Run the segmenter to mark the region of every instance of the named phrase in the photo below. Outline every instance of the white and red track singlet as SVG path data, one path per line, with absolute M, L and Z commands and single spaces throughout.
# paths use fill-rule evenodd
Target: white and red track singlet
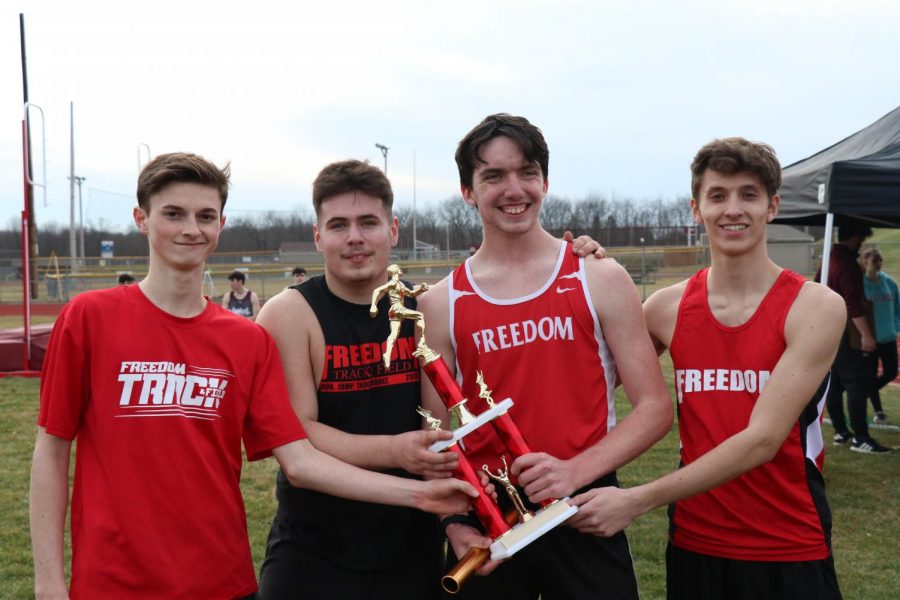
M 772 460 L 712 490 L 677 502 L 673 510 L 671 541 L 677 547 L 694 552 L 731 559 L 753 561 L 804 561 L 825 559 L 829 554 L 830 518 L 820 470 L 824 453 L 820 421 L 824 402 L 823 386 L 820 397 L 812 399 Z M 725 327 L 713 315 L 707 301 L 707 269 L 692 276 L 681 301 L 670 349 L 674 364 L 682 463 L 688 465 L 746 427 L 755 403 L 786 347 L 784 328 L 787 315 L 806 279 L 784 269 L 749 320 L 738 327 Z
M 486 402 L 480 397 L 475 372 L 481 371 L 495 401 L 511 398 L 515 403 L 510 413 L 532 451 L 546 452 L 559 459 L 569 459 L 601 440 L 615 423 L 614 400 L 615 363 L 604 338 L 589 293 L 582 260 L 573 255 L 568 244 L 562 243 L 554 272 L 541 288 L 529 296 L 513 299 L 493 299 L 479 289 L 472 276 L 468 260 L 453 272 L 449 288 L 451 338 L 456 353 L 457 377 L 468 400 L 467 407 L 476 415 L 487 409 Z M 482 427 L 465 438 L 467 454 L 473 465 L 487 464 L 493 469 L 498 468 L 503 448 L 490 427 Z

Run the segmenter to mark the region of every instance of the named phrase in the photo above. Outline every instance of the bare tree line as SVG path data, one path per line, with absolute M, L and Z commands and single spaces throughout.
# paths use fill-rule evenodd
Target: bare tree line
M 541 218 L 545 228 L 557 237 L 566 230 L 588 235 L 609 247 L 639 245 L 643 243 L 654 245 L 668 245 L 684 243 L 684 228 L 693 224 L 687 199 L 637 201 L 632 199 L 610 199 L 600 194 L 590 194 L 576 200 L 550 195 L 544 202 Z M 314 216 L 299 213 L 267 212 L 257 215 L 232 217 L 222 234 L 218 248 L 219 252 L 277 251 L 284 242 L 313 242 Z M 416 240 L 445 249 L 461 250 L 477 246 L 481 243 L 480 219 L 475 209 L 466 204 L 458 194 L 416 212 Z M 85 247 L 89 256 L 98 256 L 101 239 L 114 241 L 116 256 L 146 256 L 147 250 L 146 239 L 136 231 L 116 232 L 103 227 L 91 224 L 85 228 Z M 69 228 L 51 223 L 39 228 L 39 247 L 41 256 L 69 256 Z M 410 206 L 395 207 L 395 213 L 400 222 L 399 248 L 411 248 L 413 240 L 413 212 Z M 0 251 L 7 256 L 16 255 L 20 250 L 21 239 L 18 223 L 11 222 L 0 233 Z

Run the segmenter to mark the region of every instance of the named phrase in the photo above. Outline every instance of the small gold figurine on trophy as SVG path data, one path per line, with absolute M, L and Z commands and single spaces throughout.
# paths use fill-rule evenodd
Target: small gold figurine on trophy
M 497 473 L 492 473 L 486 464 L 482 466 L 482 470 L 492 479 L 500 483 L 504 488 L 510 500 L 513 504 L 520 516 L 521 522 L 527 521 L 534 517 L 534 513 L 526 508 L 516 488 L 509 479 L 509 470 L 505 456 L 501 456 L 503 467 L 502 469 L 498 469 Z
M 494 401 L 492 397 L 493 390 L 489 390 L 484 380 L 482 371 L 477 371 L 476 376 L 476 382 L 479 386 L 480 390 L 479 393 L 479 397 L 485 400 L 488 407 L 492 409 L 495 405 Z
M 440 419 L 433 417 L 432 412 L 420 406 L 418 406 L 416 412 L 424 418 L 429 429 L 434 430 L 441 430 L 442 421 Z

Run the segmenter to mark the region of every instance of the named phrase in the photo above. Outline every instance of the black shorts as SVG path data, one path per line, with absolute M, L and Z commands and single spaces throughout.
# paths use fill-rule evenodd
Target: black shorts
M 372 570 L 360 570 L 345 567 L 316 553 L 306 545 L 299 543 L 291 533 L 291 529 L 276 517 L 271 528 L 267 544 L 266 556 L 261 567 L 258 600 L 275 600 L 301 598 L 307 600 L 432 600 L 440 597 L 441 589 L 440 557 L 437 551 L 433 558 L 411 557 L 400 567 Z
M 790 562 L 746 561 L 723 558 L 700 554 L 675 547 L 670 543 L 666 550 L 667 573 L 667 599 L 673 600 L 838 600 L 842 598 L 838 585 L 832 556 L 822 560 Z
M 444 597 L 468 600 L 498 600 L 502 599 L 533 600 L 578 600 L 587 598 L 601 600 L 638 600 L 639 594 L 629 544 L 623 531 L 607 539 L 585 534 L 562 524 L 525 547 L 487 576 L 472 576 L 458 594 Z M 610 474 L 575 493 L 591 488 L 613 485 L 619 486 L 615 474 Z M 450 551 L 448 558 L 448 567 L 454 566 L 456 559 Z

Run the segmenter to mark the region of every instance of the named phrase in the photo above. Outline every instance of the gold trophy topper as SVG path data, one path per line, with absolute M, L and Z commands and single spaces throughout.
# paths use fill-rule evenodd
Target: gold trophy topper
M 488 389 L 483 377 L 483 372 L 479 370 L 476 373 L 476 382 L 479 386 L 480 390 L 479 397 L 485 400 L 489 408 L 493 408 L 495 405 L 494 401 L 491 395 L 493 390 Z
M 428 290 L 429 286 L 425 283 L 417 284 L 411 290 L 400 279 L 403 274 L 402 270 L 397 264 L 391 264 L 387 270 L 390 275 L 389 281 L 373 291 L 370 309 L 370 315 L 373 319 L 378 313 L 377 303 L 387 293 L 390 303 L 389 311 L 390 327 L 390 333 L 386 343 L 383 358 L 385 368 L 389 368 L 391 363 L 390 357 L 398 336 L 403 320 L 413 320 L 419 336 L 419 341 L 413 355 L 420 358 L 423 363 L 435 360 L 439 355 L 426 345 L 424 316 L 421 312 L 407 308 L 404 304 L 404 298 L 413 298 Z
M 417 413 L 424 418 L 429 429 L 434 430 L 440 430 L 442 425 L 442 421 L 432 415 L 431 411 L 420 406 L 416 410 Z

